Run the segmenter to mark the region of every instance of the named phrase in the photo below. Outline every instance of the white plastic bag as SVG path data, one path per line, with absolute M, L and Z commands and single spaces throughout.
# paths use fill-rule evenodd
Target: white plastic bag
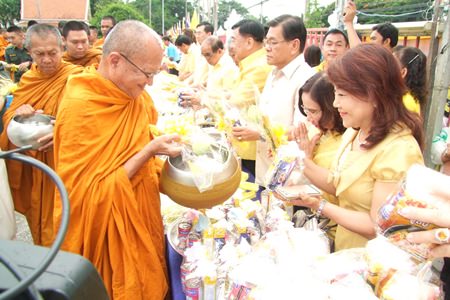
M 12 239 L 15 235 L 16 231 L 16 227 L 14 211 L 14 206 L 12 201 L 12 197 L 10 191 L 7 174 L 6 167 L 3 159 L 0 159 L 0 239 Z

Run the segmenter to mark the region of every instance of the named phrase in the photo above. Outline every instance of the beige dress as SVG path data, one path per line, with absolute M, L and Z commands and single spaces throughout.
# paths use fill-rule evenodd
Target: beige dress
M 371 207 L 373 190 L 375 182 L 398 182 L 405 176 L 406 172 L 412 164 L 416 163 L 423 164 L 423 157 L 419 146 L 409 130 L 396 127 L 387 135 L 385 139 L 373 148 L 367 151 L 352 151 L 351 146 L 356 136 L 358 131 L 350 128 L 343 135 L 342 142 L 332 166 L 329 181 L 333 181 L 336 188 L 336 194 L 339 200 L 339 205 L 346 209 L 369 213 Z M 343 227 L 338 225 L 336 233 L 335 244 L 336 251 L 349 248 L 364 247 L 367 242 L 366 238 Z

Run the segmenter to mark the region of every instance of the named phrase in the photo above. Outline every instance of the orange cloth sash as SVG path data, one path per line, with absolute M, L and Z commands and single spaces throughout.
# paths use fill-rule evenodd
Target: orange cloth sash
M 86 67 L 94 64 L 98 64 L 100 62 L 102 54 L 102 51 L 98 49 L 94 48 L 89 48 L 84 57 L 80 58 L 74 58 L 68 55 L 67 50 L 63 55 L 63 60 L 71 63 L 77 65 L 85 66 Z
M 99 39 L 93 44 L 93 48 L 101 48 L 103 46 L 104 42 L 104 38 L 103 37 Z
M 29 166 L 16 161 L 8 160 L 6 161 L 10 186 L 13 197 L 16 210 L 24 214 L 27 218 L 34 241 L 36 244 L 48 246 L 53 242 L 53 205 L 54 191 L 55 187 L 52 181 L 40 171 Z M 56 116 L 57 109 L 63 94 L 68 76 L 74 73 L 81 72 L 83 68 L 62 61 L 60 66 L 56 73 L 50 76 L 41 74 L 34 63 L 30 70 L 22 76 L 18 89 L 13 94 L 14 98 L 12 104 L 5 113 L 3 117 L 4 130 L 0 136 L 0 148 L 7 150 L 16 148 L 13 144 L 9 142 L 6 129 L 10 121 L 14 116 L 17 108 L 24 104 L 29 104 L 36 110 L 42 109 L 45 114 Z M 27 151 L 27 155 L 31 156 L 45 163 L 53 169 L 53 150 L 47 152 L 35 151 Z
M 5 59 L 5 52 L 6 48 L 9 44 L 9 43 L 1 34 L 0 37 L 0 60 L 4 61 Z
M 142 149 L 153 138 L 150 133 L 149 124 L 156 124 L 157 114 L 150 97 L 145 91 L 138 99 L 133 100 L 110 81 L 102 77 L 92 65 L 84 73 L 71 77 L 59 110 L 55 127 L 55 166 L 68 191 L 71 205 L 70 212 L 70 225 L 62 249 L 83 255 L 93 263 L 102 277 L 110 296 L 114 299 L 164 299 L 168 288 L 166 274 L 163 225 L 160 210 L 159 186 L 155 158 L 150 159 L 130 180 L 123 166 L 133 156 Z M 55 208 L 55 227 L 60 223 L 62 210 L 58 195 L 56 195 Z

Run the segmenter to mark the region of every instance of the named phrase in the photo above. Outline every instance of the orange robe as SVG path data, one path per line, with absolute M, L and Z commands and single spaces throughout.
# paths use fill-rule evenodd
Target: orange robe
M 53 242 L 53 203 L 55 186 L 48 176 L 44 175 L 41 171 L 16 161 L 8 160 L 6 161 L 8 172 L 9 182 L 16 210 L 24 214 L 27 218 L 33 239 L 36 244 L 48 246 Z M 10 107 L 5 113 L 3 117 L 4 129 L 0 136 L 0 147 L 4 150 L 8 150 L 16 148 L 13 144 L 9 142 L 6 129 L 10 121 L 13 117 L 17 108 L 24 104 L 30 104 L 35 110 L 42 109 L 45 114 L 55 116 L 64 91 L 66 82 L 69 75 L 77 72 L 81 72 L 83 68 L 66 62 L 62 62 L 57 72 L 51 76 L 47 76 L 40 73 L 35 64 L 32 65 L 31 70 L 25 73 L 22 77 L 17 90 L 13 94 L 14 98 Z M 45 152 L 39 151 L 27 151 L 27 155 L 31 156 L 45 163 L 52 168 L 54 167 L 53 150 Z
M 138 99 L 133 100 L 110 81 L 102 77 L 92 65 L 82 74 L 71 77 L 57 116 L 54 139 L 55 159 L 56 170 L 67 188 L 71 205 L 70 210 L 70 224 L 63 246 L 65 250 L 83 255 L 92 262 L 102 277 L 110 296 L 114 299 L 164 299 L 167 289 L 163 226 L 160 211 L 159 184 L 155 157 L 143 165 L 133 177 L 129 179 L 123 166 L 133 156 L 152 140 L 149 125 L 157 122 L 157 114 L 150 97 L 145 91 Z M 60 223 L 62 209 L 57 193 L 55 203 L 55 227 Z
M 99 39 L 93 44 L 93 48 L 102 48 L 104 43 L 104 37 L 103 37 Z
M 76 65 L 80 65 L 86 67 L 91 65 L 100 63 L 102 52 L 101 50 L 94 48 L 89 48 L 85 56 L 81 58 L 74 58 L 68 55 L 67 50 L 63 55 L 63 60 L 64 60 L 71 63 Z
M 9 43 L 1 34 L 0 37 L 0 59 L 1 61 L 5 61 L 5 52 L 6 48 L 9 44 Z

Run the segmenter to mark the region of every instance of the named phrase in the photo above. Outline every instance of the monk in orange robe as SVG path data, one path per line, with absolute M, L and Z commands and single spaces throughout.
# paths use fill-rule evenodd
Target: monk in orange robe
M 13 94 L 14 98 L 11 105 L 2 118 L 5 130 L 0 134 L 0 148 L 7 150 L 17 148 L 8 140 L 6 128 L 13 117 L 17 114 L 24 115 L 33 114 L 35 110 L 40 110 L 46 114 L 55 116 L 63 94 L 68 76 L 72 74 L 81 72 L 83 68 L 62 61 L 62 41 L 58 30 L 53 26 L 42 24 L 31 26 L 27 33 L 30 44 L 26 46 L 35 62 L 32 66 L 30 71 L 26 72 L 22 77 L 17 90 Z M 52 181 L 40 171 L 17 161 L 8 160 L 6 161 L 10 186 L 16 210 L 24 214 L 27 218 L 35 244 L 47 246 L 53 242 L 53 204 L 55 187 Z M 27 151 L 27 155 L 31 156 L 45 163 L 53 168 L 54 164 L 51 138 L 50 134 L 48 147 L 42 147 L 37 151 Z
M 78 21 L 69 21 L 64 25 L 63 30 L 63 40 L 66 47 L 66 52 L 64 52 L 63 58 L 64 60 L 73 64 L 84 66 L 89 66 L 93 64 L 97 64 L 100 62 L 102 53 L 100 49 L 94 48 L 90 48 L 89 39 L 90 32 L 89 27 L 85 23 Z
M 6 30 L 4 28 L 0 28 L 0 61 L 5 61 L 5 50 L 9 43 L 6 39 L 5 34 L 6 34 Z
M 116 21 L 114 17 L 112 16 L 103 16 L 101 22 L 101 26 L 102 38 L 98 39 L 94 44 L 93 47 L 96 48 L 102 48 L 106 38 L 110 30 L 116 25 Z
M 175 141 L 179 140 L 179 135 L 151 136 L 150 125 L 157 122 L 157 114 L 150 96 L 144 89 L 147 84 L 152 84 L 154 74 L 159 70 L 163 54 L 161 41 L 157 34 L 143 23 L 136 21 L 122 21 L 112 30 L 104 48 L 103 57 L 98 67 L 90 66 L 82 74 L 71 76 L 56 119 L 54 142 L 56 171 L 66 186 L 71 204 L 69 228 L 62 249 L 83 255 L 92 262 L 102 277 L 111 299 L 164 299 L 168 289 L 164 247 L 164 236 L 162 220 L 160 213 L 159 183 L 155 155 L 162 154 L 171 156 L 179 155 L 181 149 Z M 55 204 L 55 226 L 60 225 L 62 209 L 57 193 Z M 136 43 L 142 47 L 136 48 Z

